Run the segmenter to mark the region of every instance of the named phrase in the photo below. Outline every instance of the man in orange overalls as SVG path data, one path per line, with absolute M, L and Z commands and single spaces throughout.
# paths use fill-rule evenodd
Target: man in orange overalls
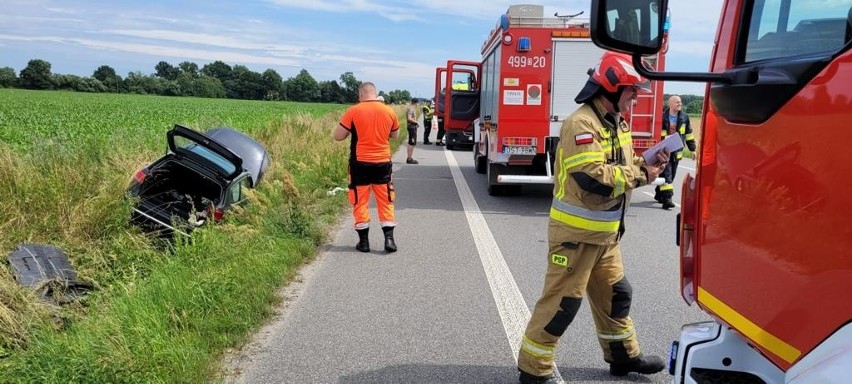
M 349 202 L 353 205 L 354 227 L 359 236 L 359 241 L 355 248 L 362 252 L 369 252 L 370 248 L 368 236 L 370 221 L 368 206 L 371 191 L 375 193 L 378 209 L 378 213 L 385 239 L 384 249 L 388 252 L 397 252 L 397 247 L 392 233 L 396 225 L 393 202 L 395 194 L 392 181 L 392 164 L 389 138 L 396 138 L 399 133 L 399 122 L 395 112 L 388 106 L 378 99 L 375 85 L 370 82 L 363 82 L 359 88 L 359 103 L 349 108 L 343 115 L 333 134 L 334 140 L 341 141 L 351 135 L 349 167 Z

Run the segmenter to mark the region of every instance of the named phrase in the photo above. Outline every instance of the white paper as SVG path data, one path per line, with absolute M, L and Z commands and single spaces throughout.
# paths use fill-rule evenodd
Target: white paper
M 656 164 L 656 154 L 663 149 L 668 149 L 669 153 L 679 150 L 683 148 L 683 143 L 680 137 L 680 135 L 675 133 L 668 136 L 660 142 L 648 149 L 644 151 L 643 156 L 647 164 Z

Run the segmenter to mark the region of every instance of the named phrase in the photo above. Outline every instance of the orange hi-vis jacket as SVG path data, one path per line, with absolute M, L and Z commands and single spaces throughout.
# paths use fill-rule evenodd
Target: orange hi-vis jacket
M 351 146 L 350 163 L 355 161 L 366 163 L 386 163 L 391 161 L 391 155 L 389 141 L 391 132 L 399 129 L 399 122 L 395 112 L 380 100 L 361 102 L 349 108 L 341 117 L 340 125 L 351 133 Z

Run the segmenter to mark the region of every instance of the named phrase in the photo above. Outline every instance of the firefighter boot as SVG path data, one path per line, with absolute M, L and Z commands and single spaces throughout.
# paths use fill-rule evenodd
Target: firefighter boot
M 675 204 L 673 203 L 671 198 L 665 198 L 662 202 L 662 208 L 666 210 L 668 210 L 671 208 L 675 207 Z
M 535 376 L 527 373 L 523 371 L 520 371 L 519 382 L 521 384 L 563 384 L 566 382 L 562 378 L 554 374 L 550 376 Z
M 640 354 L 640 356 L 621 362 L 610 363 L 610 374 L 614 376 L 625 376 L 632 371 L 640 374 L 653 374 L 661 371 L 666 367 L 663 359 L 657 356 L 647 356 Z
M 394 227 L 382 227 L 384 234 L 385 239 L 385 243 L 384 247 L 386 251 L 391 253 L 397 251 L 397 247 L 395 243 L 394 237 L 393 235 Z
M 369 228 L 365 228 L 356 230 L 359 236 L 359 242 L 355 247 L 357 251 L 364 252 L 370 252 L 370 246 L 368 236 Z

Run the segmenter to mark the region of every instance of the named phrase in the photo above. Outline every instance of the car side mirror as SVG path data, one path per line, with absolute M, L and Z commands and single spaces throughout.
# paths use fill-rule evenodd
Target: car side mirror
M 657 53 L 663 45 L 663 36 L 668 27 L 666 20 L 667 0 L 592 0 L 590 20 L 590 31 L 591 37 L 595 44 L 601 48 L 630 54 L 649 55 Z

